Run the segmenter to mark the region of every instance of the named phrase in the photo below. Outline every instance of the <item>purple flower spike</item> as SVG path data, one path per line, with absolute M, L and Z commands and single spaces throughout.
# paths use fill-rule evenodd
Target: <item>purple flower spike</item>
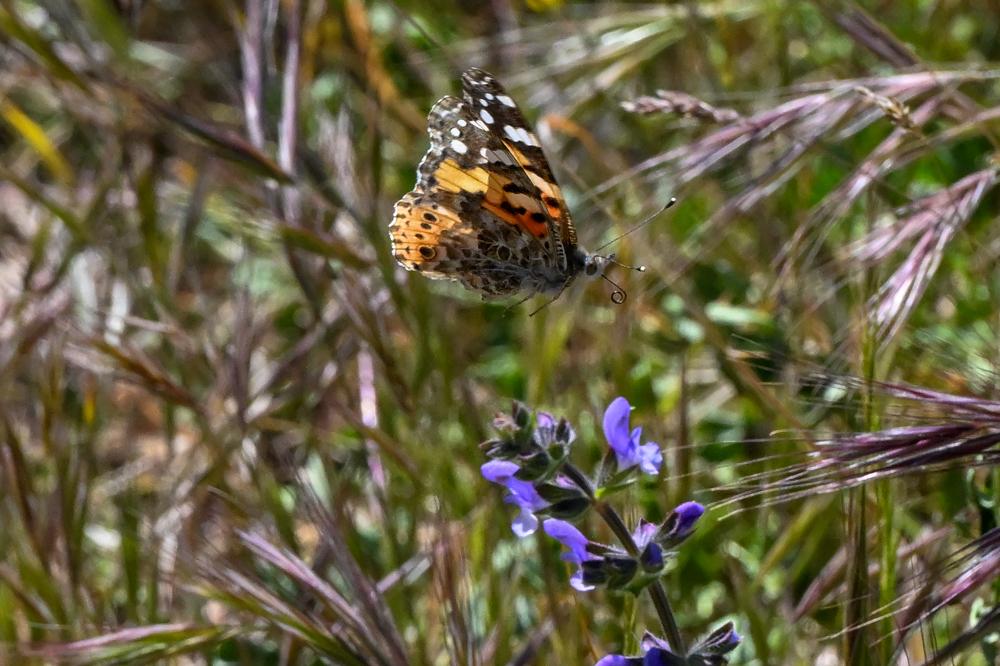
M 562 559 L 580 566 L 570 579 L 571 586 L 579 591 L 586 591 L 593 590 L 596 586 L 586 584 L 583 579 L 583 572 L 582 563 L 586 561 L 601 559 L 587 551 L 588 539 L 574 526 L 569 522 L 558 519 L 551 518 L 544 521 L 543 528 L 546 533 L 570 550 L 563 554 Z
M 657 474 L 663 460 L 662 453 L 656 443 L 640 444 L 642 429 L 638 427 L 629 432 L 629 421 L 631 406 L 624 397 L 619 397 L 611 402 L 604 414 L 603 427 L 606 439 L 616 456 L 619 472 L 638 465 L 643 472 L 649 474 Z
M 481 473 L 486 480 L 504 486 L 508 491 L 504 499 L 506 503 L 513 504 L 519 507 L 521 511 L 512 523 L 512 531 L 519 537 L 525 537 L 537 531 L 538 519 L 534 514 L 549 505 L 539 494 L 535 488 L 530 482 L 519 479 L 514 476 L 519 469 L 518 465 L 510 461 L 494 460 L 481 465 Z

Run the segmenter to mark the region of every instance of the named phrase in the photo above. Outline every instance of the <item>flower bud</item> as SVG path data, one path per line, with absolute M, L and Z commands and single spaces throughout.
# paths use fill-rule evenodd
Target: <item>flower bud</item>
M 528 426 L 531 420 L 531 411 L 527 406 L 520 402 L 515 400 L 512 406 L 512 419 L 517 428 L 523 429 Z
M 662 548 L 656 542 L 651 542 L 641 551 L 639 562 L 644 572 L 652 574 L 656 574 L 663 570 L 664 562 L 664 557 Z
M 546 509 L 545 513 L 553 517 L 565 520 L 573 520 L 583 515 L 590 508 L 590 500 L 586 497 L 582 495 L 574 498 L 569 498 L 553 503 Z
M 626 556 L 606 556 L 603 560 L 605 570 L 607 577 L 607 585 L 609 589 L 623 589 L 630 583 L 635 576 L 639 568 L 638 564 L 632 557 Z
M 517 460 L 520 470 L 517 477 L 528 481 L 536 481 L 546 477 L 550 472 L 552 465 L 548 454 L 541 450 L 537 450 L 526 455 L 519 456 Z
M 702 657 L 716 657 L 715 661 L 706 658 L 705 663 L 718 663 L 718 655 L 724 655 L 734 650 L 743 639 L 735 630 L 732 622 L 728 622 L 716 629 L 694 647 L 693 652 Z
M 703 506 L 697 502 L 689 501 L 681 504 L 668 516 L 660 526 L 654 539 L 665 549 L 670 549 L 680 544 L 694 531 L 696 524 L 703 514 L 705 510 Z
M 605 568 L 603 559 L 583 561 L 580 565 L 582 573 L 582 581 L 586 586 L 591 587 L 602 585 L 608 580 L 608 573 Z
M 565 418 L 561 418 L 556 426 L 555 437 L 555 441 L 568 446 L 575 438 L 575 433 L 572 427 Z

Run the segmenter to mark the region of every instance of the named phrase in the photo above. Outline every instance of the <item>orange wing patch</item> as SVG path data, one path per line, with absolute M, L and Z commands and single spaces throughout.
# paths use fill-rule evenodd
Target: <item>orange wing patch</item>
M 549 233 L 548 223 L 551 213 L 547 215 L 540 207 L 536 198 L 514 186 L 512 180 L 498 173 L 492 172 L 483 167 L 464 169 L 452 159 L 444 159 L 433 174 L 442 190 L 454 193 L 484 193 L 482 207 L 501 220 L 519 228 L 537 238 L 545 238 Z M 549 201 L 550 197 L 545 196 L 545 205 L 552 211 Z M 554 201 L 557 213 L 552 219 L 558 219 L 558 201 Z
M 433 174 L 441 189 L 451 193 L 478 193 L 488 191 L 490 180 L 490 174 L 484 167 L 476 167 L 469 169 L 464 169 L 455 161 L 451 158 L 442 160 Z
M 521 229 L 534 237 L 541 239 L 549 235 L 548 216 L 538 211 L 529 211 L 526 206 L 514 204 L 507 198 L 503 196 L 503 190 L 491 189 L 487 193 L 482 205 L 487 210 L 500 219 Z M 499 192 L 501 196 L 497 200 L 491 197 Z
M 531 160 L 511 142 L 503 141 L 504 145 L 517 162 L 521 165 L 530 181 L 538 189 L 542 196 L 542 201 L 546 207 L 551 218 L 559 222 L 563 241 L 576 245 L 576 234 L 564 204 L 564 200 L 560 187 L 555 182 L 548 180 L 534 172 Z
M 430 277 L 449 277 L 436 271 L 440 264 L 458 258 L 452 255 L 463 246 L 473 246 L 475 241 L 467 233 L 463 234 L 460 229 L 464 226 L 456 213 L 440 206 L 429 203 L 418 193 L 411 192 L 397 203 L 394 210 L 394 219 L 390 226 L 393 257 L 406 269 L 422 272 Z M 449 234 L 448 243 L 443 242 L 442 235 Z

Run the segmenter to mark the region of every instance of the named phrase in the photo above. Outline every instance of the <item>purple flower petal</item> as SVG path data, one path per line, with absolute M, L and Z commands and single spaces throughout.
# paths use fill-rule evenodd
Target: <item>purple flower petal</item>
M 690 501 L 681 504 L 666 518 L 660 527 L 655 540 L 666 548 L 671 548 L 676 546 L 686 539 L 694 530 L 697 523 L 704 513 L 706 508 L 696 502 Z
M 669 643 L 665 640 L 647 631 L 644 635 L 640 645 L 644 655 L 642 663 L 642 666 L 679 666 L 687 663 L 687 661 L 677 656 L 671 649 Z
M 597 662 L 594 666 L 639 666 L 642 662 L 642 658 L 626 657 L 623 655 L 616 655 L 612 654 L 604 657 Z
M 704 506 L 697 502 L 691 501 L 680 504 L 674 511 L 678 517 L 678 521 L 673 534 L 683 537 L 688 536 L 694 529 L 698 521 L 705 512 Z
M 670 645 L 666 640 L 646 631 L 640 643 L 640 646 L 644 654 L 651 650 L 658 649 L 671 653 Z
M 536 444 L 543 449 L 548 449 L 556 440 L 557 421 L 552 415 L 546 412 L 540 411 L 536 413 L 536 426 L 533 438 Z
M 486 463 L 481 466 L 481 474 L 485 479 L 494 483 L 503 484 L 505 479 L 511 477 L 518 471 L 519 467 L 513 462 L 501 460 L 494 460 Z
M 642 666 L 676 666 L 679 664 L 687 663 L 668 650 L 658 648 L 654 648 L 646 652 L 642 660 Z
M 627 400 L 623 397 L 617 397 L 610 404 L 604 413 L 603 426 L 604 433 L 610 447 L 614 450 L 621 466 L 623 457 L 629 458 L 632 442 L 629 432 L 629 417 L 631 408 Z
M 643 427 L 637 427 L 629 432 L 630 405 L 624 397 L 617 397 L 607 408 L 604 415 L 603 427 L 606 439 L 616 456 L 619 472 L 638 465 L 645 474 L 657 474 L 663 460 L 662 453 L 656 443 L 640 444 Z
M 559 519 L 550 518 L 544 521 L 543 528 L 546 533 L 571 551 L 562 555 L 563 560 L 579 564 L 584 561 L 597 558 L 586 551 L 589 541 L 583 533 L 570 523 Z
M 601 559 L 587 551 L 589 541 L 583 533 L 570 523 L 559 519 L 549 518 L 544 521 L 543 528 L 547 534 L 565 546 L 569 551 L 561 556 L 562 560 L 581 565 L 575 573 L 570 577 L 570 584 L 574 589 L 583 592 L 595 589 L 595 585 L 588 584 L 584 582 L 582 563 L 585 561 Z
M 694 648 L 694 652 L 702 656 L 713 656 L 724 655 L 736 649 L 743 638 L 736 631 L 732 622 L 729 622 L 717 628 L 707 637 L 698 643 Z
M 584 582 L 582 568 L 576 571 L 570 578 L 570 585 L 578 591 L 583 592 L 591 591 L 595 589 L 596 585 L 589 585 Z
M 650 543 L 642 550 L 639 560 L 643 570 L 649 573 L 657 573 L 661 571 L 665 562 L 662 547 L 656 543 Z
M 512 521 L 511 527 L 515 535 L 521 538 L 531 535 L 537 530 L 538 524 L 538 519 L 529 509 L 522 507 L 521 511 L 517 517 Z
M 640 519 L 639 523 L 632 535 L 634 543 L 640 550 L 648 544 L 656 533 L 658 526 L 644 519 Z
M 534 513 L 548 506 L 547 502 L 541 497 L 532 483 L 518 478 L 514 476 L 519 469 L 517 465 L 509 461 L 498 460 L 487 462 L 481 466 L 481 472 L 484 478 L 490 481 L 504 486 L 508 492 L 504 498 L 505 502 L 519 507 L 521 511 L 512 523 L 512 529 L 519 538 L 532 534 L 537 530 L 538 520 Z
M 647 443 L 638 447 L 638 463 L 641 470 L 645 473 L 654 475 L 658 473 L 663 461 L 662 451 L 656 443 Z
M 623 655 L 608 655 L 601 659 L 595 666 L 676 666 L 687 662 L 681 659 L 670 650 L 669 645 L 666 641 L 646 632 L 641 643 L 643 657 L 627 657 Z
M 548 506 L 548 502 L 542 498 L 534 486 L 530 482 L 515 478 L 512 478 L 504 484 L 507 488 L 510 496 L 518 506 L 534 511 L 542 509 Z

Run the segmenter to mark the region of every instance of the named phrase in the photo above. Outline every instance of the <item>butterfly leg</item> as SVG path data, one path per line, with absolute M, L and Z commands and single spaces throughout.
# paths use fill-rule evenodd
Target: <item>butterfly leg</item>
M 524 303 L 532 297 L 532 294 L 530 294 L 505 308 L 503 315 L 505 317 L 509 315 L 513 310 Z M 531 313 L 533 316 L 534 312 Z
M 530 318 L 546 307 L 558 300 L 573 281 L 573 277 L 569 277 L 563 284 L 556 295 L 550 300 L 544 303 L 529 314 Z M 523 300 L 517 304 L 524 302 Z

